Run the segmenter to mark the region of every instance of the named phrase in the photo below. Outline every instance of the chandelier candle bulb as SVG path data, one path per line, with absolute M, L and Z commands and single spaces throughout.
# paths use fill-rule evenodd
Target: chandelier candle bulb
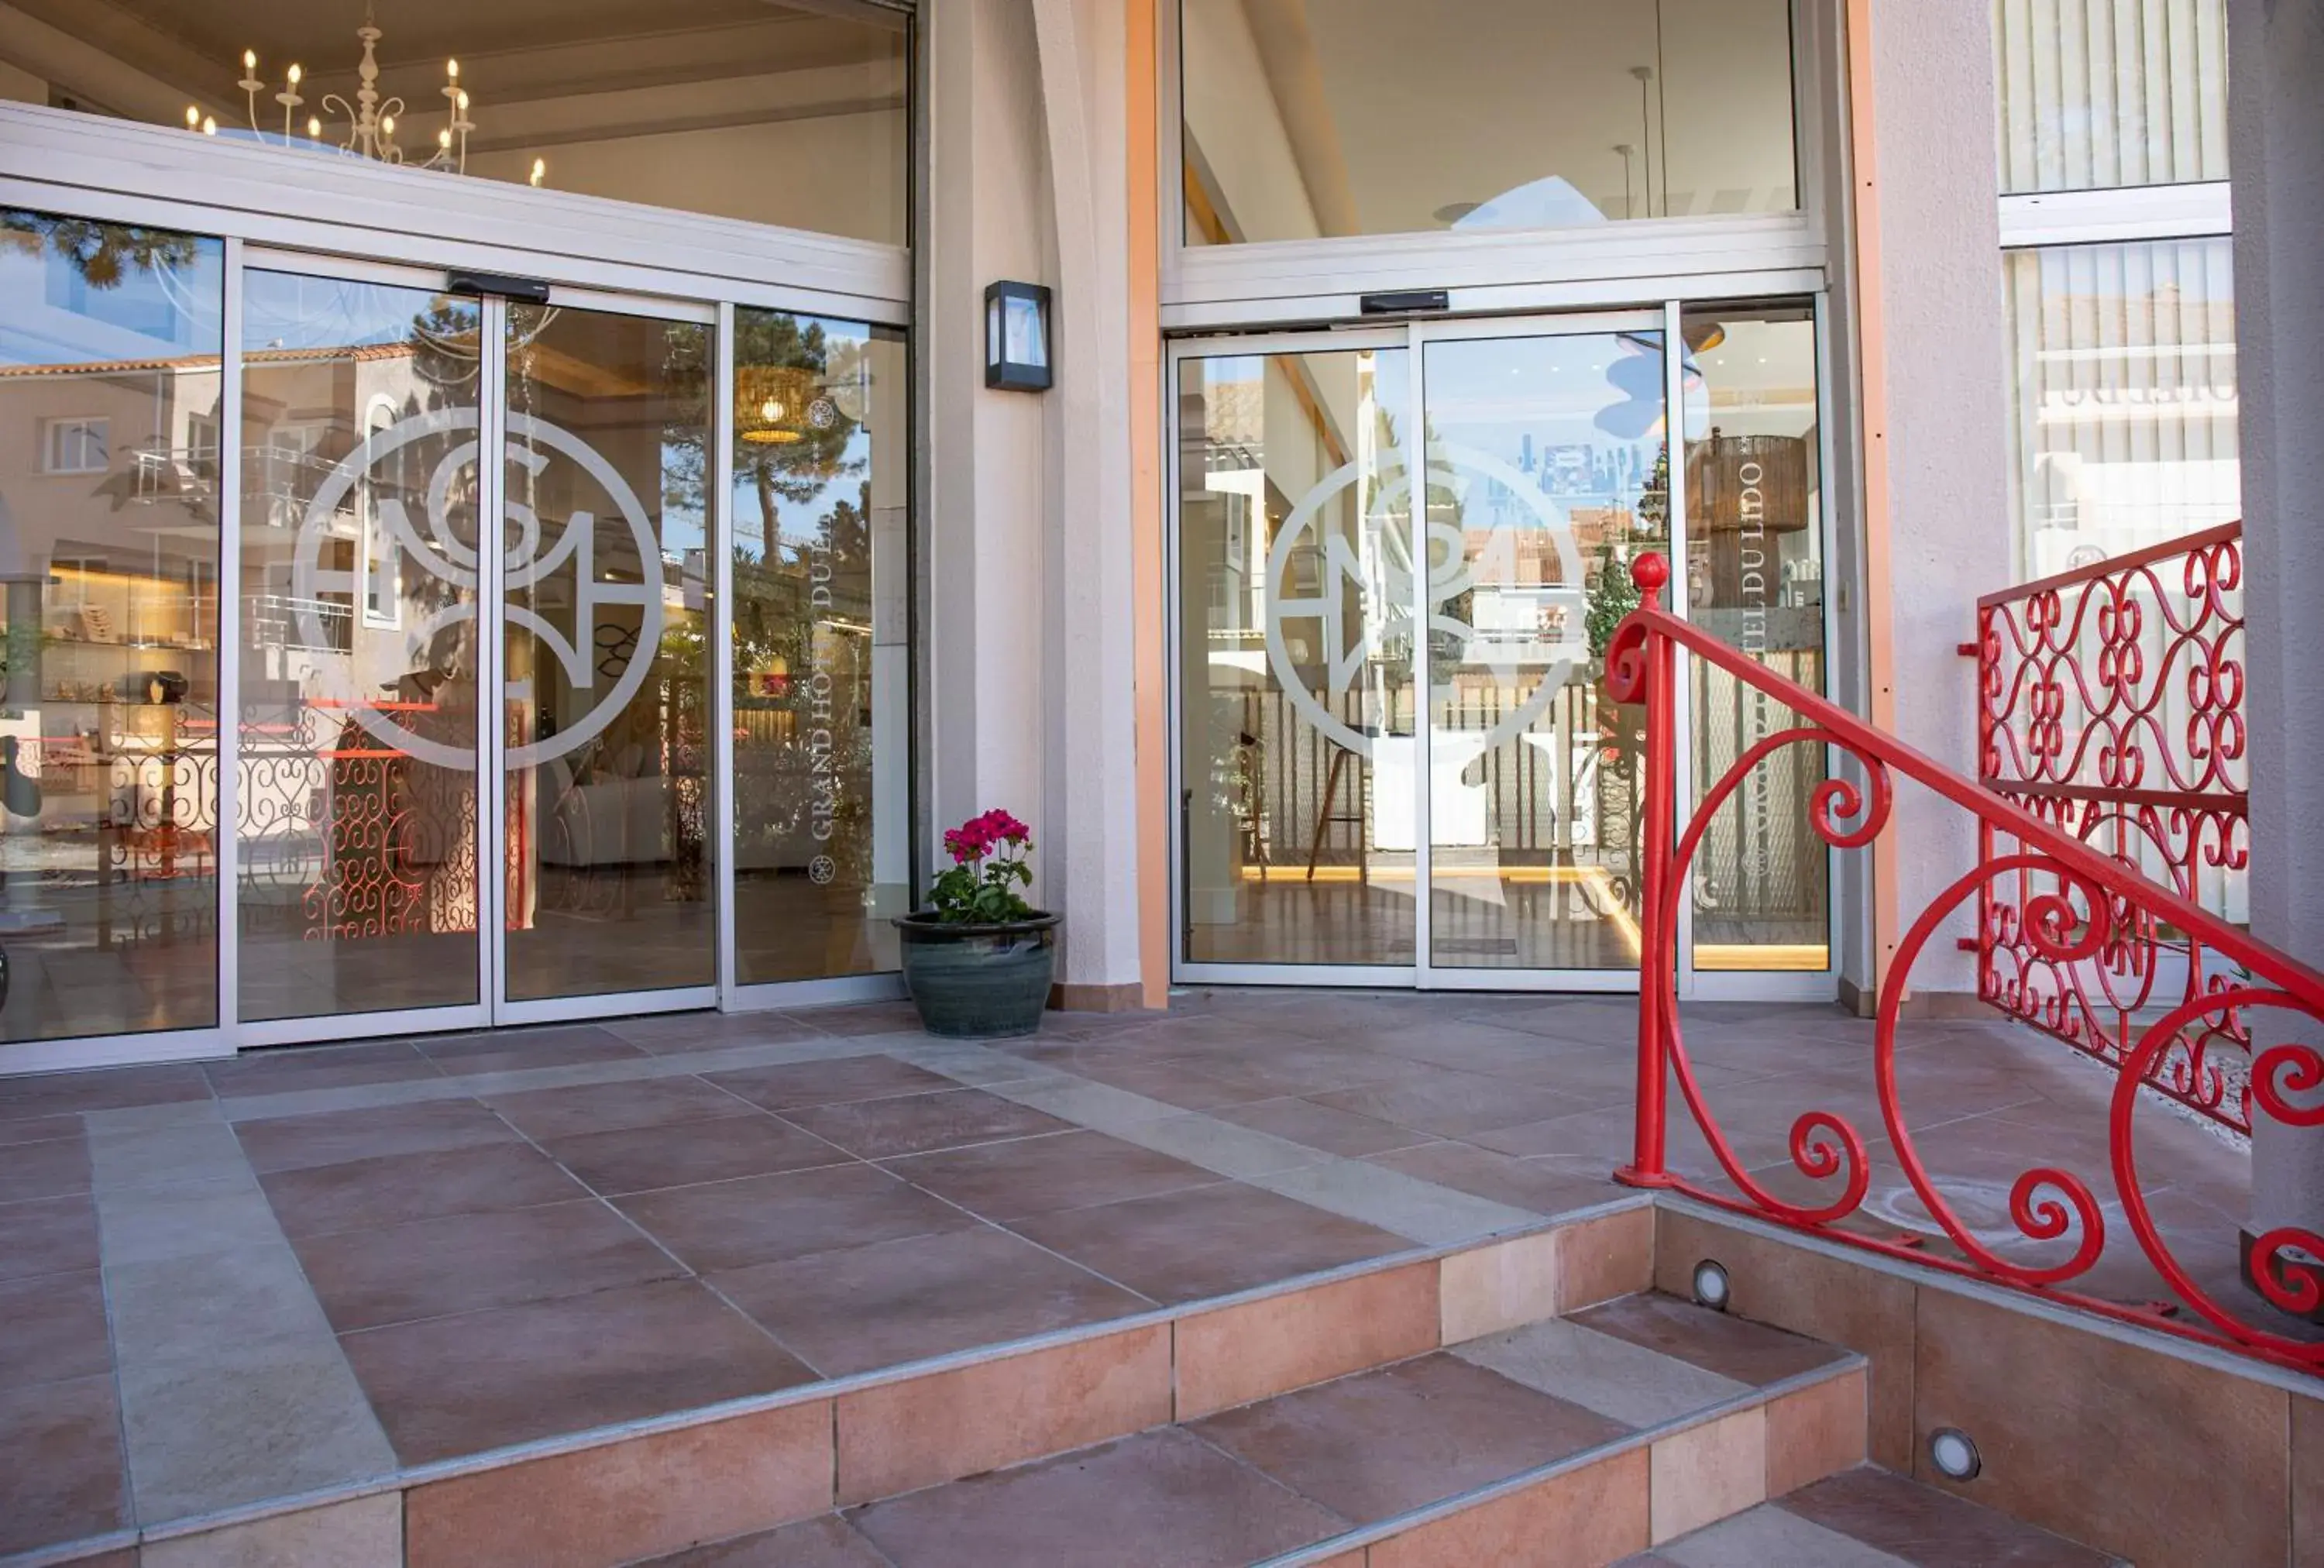
M 352 102 L 335 92 L 322 93 L 318 105 L 326 114 L 345 117 L 346 134 L 336 142 L 337 152 L 393 165 L 405 164 L 403 151 L 394 143 L 397 117 L 408 109 L 404 99 L 380 92 L 377 50 L 383 35 L 366 5 L 364 24 L 355 31 L 363 52 L 357 65 L 358 84 Z M 446 82 L 439 91 L 447 102 L 447 128 L 436 136 L 436 147 L 422 167 L 465 174 L 467 142 L 476 125 L 470 119 L 471 96 L 460 84 L 459 61 L 451 58 L 445 62 Z M 307 102 L 299 90 L 304 79 L 303 66 L 293 62 L 286 69 L 281 89 L 270 95 L 283 109 L 281 146 L 301 146 L 295 134 L 301 119 L 295 112 Z M 256 103 L 268 86 L 257 76 L 258 51 L 245 49 L 242 60 L 244 76 L 238 84 L 245 93 L 251 130 L 263 143 L 273 141 L 271 128 L 262 125 Z M 323 143 L 323 115 L 304 116 L 308 143 Z M 198 105 L 188 111 L 188 126 L 215 134 L 214 122 L 198 121 Z M 537 160 L 531 183 L 539 185 L 546 167 Z

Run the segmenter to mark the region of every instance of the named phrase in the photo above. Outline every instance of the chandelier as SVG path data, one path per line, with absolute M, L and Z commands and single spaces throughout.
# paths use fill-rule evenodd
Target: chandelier
M 344 134 L 327 139 L 322 115 L 310 114 L 304 121 L 305 139 L 298 137 L 299 111 L 309 102 L 300 91 L 305 75 L 300 64 L 288 65 L 280 91 L 268 92 L 271 85 L 258 76 L 259 57 L 254 49 L 243 51 L 243 78 L 235 84 L 244 91 L 251 134 L 264 143 L 328 150 L 380 162 L 465 174 L 470 133 L 475 131 L 469 91 L 461 86 L 458 60 L 447 60 L 441 96 L 447 102 L 447 124 L 438 133 L 434 152 L 422 162 L 410 159 L 397 141 L 397 118 L 408 111 L 401 97 L 381 97 L 376 48 L 383 35 L 367 3 L 364 24 L 355 32 L 363 51 L 357 69 L 359 84 L 353 104 L 336 92 L 321 96 L 315 106 L 345 121 Z M 213 137 L 219 133 L 216 119 L 190 104 L 184 113 L 188 128 Z M 281 107 L 280 139 L 272 129 L 272 110 L 262 125 L 259 105 L 263 93 Z M 527 182 L 538 188 L 546 177 L 545 160 L 535 158 Z

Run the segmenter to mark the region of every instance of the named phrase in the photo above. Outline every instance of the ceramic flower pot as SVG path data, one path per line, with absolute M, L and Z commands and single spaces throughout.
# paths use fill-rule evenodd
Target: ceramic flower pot
M 1037 1031 L 1052 988 L 1059 915 L 1037 912 L 1027 919 L 996 924 L 952 924 L 924 912 L 898 918 L 892 922 L 900 937 L 902 975 L 927 1033 L 944 1038 L 988 1038 L 1029 1035 Z

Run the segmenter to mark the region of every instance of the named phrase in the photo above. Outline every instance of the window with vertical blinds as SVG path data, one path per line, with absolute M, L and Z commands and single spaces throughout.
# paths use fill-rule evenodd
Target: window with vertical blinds
M 2013 511 L 2020 546 L 2019 580 L 2035 579 L 2232 520 L 2239 514 L 2236 378 L 2231 241 L 2218 237 L 2016 251 L 2005 255 Z
M 1994 0 L 2000 188 L 2004 194 L 2109 189 L 2223 180 L 2228 177 L 2227 28 L 2223 0 Z

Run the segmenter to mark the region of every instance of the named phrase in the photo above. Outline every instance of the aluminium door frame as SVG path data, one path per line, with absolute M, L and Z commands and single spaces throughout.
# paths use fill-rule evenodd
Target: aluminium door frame
M 1163 368 L 1166 429 L 1164 478 L 1167 501 L 1165 534 L 1165 627 L 1167 754 L 1172 982 L 1266 987 L 1333 986 L 1407 990 L 1416 983 L 1416 968 L 1411 964 L 1198 964 L 1185 959 L 1183 941 L 1189 890 L 1183 873 L 1185 849 L 1182 701 L 1186 694 L 1179 676 L 1184 654 L 1178 586 L 1183 570 L 1179 505 L 1183 442 L 1178 438 L 1180 367 L 1188 361 L 1310 353 L 1410 350 L 1408 323 L 1177 338 L 1166 342 Z
M 507 804 L 511 776 L 506 761 L 505 553 L 496 549 L 479 550 L 493 633 L 484 638 L 493 710 L 483 727 L 490 757 L 489 781 L 494 874 L 484 879 L 492 888 L 492 1022 L 497 1027 L 574 1021 L 604 1017 L 714 1009 L 719 1002 L 724 909 L 731 902 L 723 872 L 731 861 L 721 844 L 706 844 L 708 896 L 712 905 L 706 937 L 713 966 L 708 981 L 676 986 L 520 999 L 510 996 L 507 890 Z M 724 346 L 720 326 L 732 309 L 722 304 L 643 299 L 552 284 L 547 307 L 706 327 L 714 355 Z M 483 357 L 488 379 L 486 451 L 505 450 L 508 390 L 505 297 L 486 294 L 484 336 L 493 347 Z M 721 599 L 705 611 L 712 618 L 714 647 L 704 675 L 710 684 L 703 721 L 715 733 L 728 724 L 716 674 L 731 663 L 731 632 Z M 704 518 L 706 554 L 713 562 L 724 556 L 723 508 L 713 497 L 725 487 L 723 466 L 706 477 Z M 505 461 L 484 465 L 484 504 L 495 527 L 505 525 Z M 731 398 L 715 402 L 709 433 L 713 454 L 729 452 L 733 420 Z M 722 778 L 706 778 L 705 835 L 715 834 L 727 789 Z M 731 386 L 731 370 L 722 360 L 713 367 L 713 388 Z M 715 748 L 705 760 L 709 772 L 716 768 Z
M 1227 964 L 1189 961 L 1185 955 L 1185 909 L 1183 735 L 1182 531 L 1178 520 L 1183 443 L 1178 438 L 1180 367 L 1189 360 L 1372 349 L 1406 351 L 1411 401 L 1418 429 L 1426 429 L 1425 346 L 1431 342 L 1518 337 L 1571 337 L 1621 330 L 1673 331 L 1678 307 L 1667 302 L 1658 307 L 1472 318 L 1426 319 L 1240 335 L 1175 337 L 1166 346 L 1163 396 L 1168 414 L 1165 481 L 1170 503 L 1166 537 L 1166 689 L 1168 693 L 1169 864 L 1173 982 L 1268 986 L 1331 985 L 1444 991 L 1512 991 L 1628 994 L 1639 987 L 1637 967 L 1601 970 L 1457 969 L 1432 964 L 1429 957 L 1431 811 L 1428 723 L 1429 625 L 1425 462 L 1411 502 L 1415 570 L 1411 571 L 1416 691 L 1415 720 L 1415 946 L 1412 964 Z M 1673 531 L 1683 550 L 1683 483 L 1673 463 Z M 1665 421 L 1670 418 L 1666 379 Z
M 479 843 L 475 1001 L 441 1007 L 375 1010 L 244 1020 L 238 987 L 241 966 L 239 790 L 242 745 L 240 667 L 245 635 L 242 580 L 243 503 L 239 472 L 243 443 L 243 321 L 246 276 L 252 271 L 441 292 L 445 273 L 349 256 L 284 249 L 230 239 L 226 284 L 229 334 L 224 351 L 227 371 L 220 408 L 221 516 L 232 523 L 222 530 L 219 704 L 218 873 L 221 1027 L 233 1047 L 290 1045 L 369 1036 L 453 1031 L 491 1027 L 491 927 L 486 917 L 484 715 L 487 705 L 479 700 L 475 756 Z M 488 403 L 480 333 L 478 452 L 485 451 L 493 416 Z M 480 621 L 486 612 L 481 577 L 475 600 Z M 479 649 L 490 641 L 479 629 Z M 487 688 L 479 671 L 479 697 Z
M 1461 316 L 1240 334 L 1217 332 L 1173 337 L 1166 346 L 1163 396 L 1167 415 L 1166 642 L 1168 747 L 1172 982 L 1263 986 L 1339 985 L 1459 992 L 1520 991 L 1574 994 L 1636 992 L 1641 970 L 1468 969 L 1435 964 L 1430 958 L 1431 785 L 1427 737 L 1417 739 L 1416 779 L 1415 961 L 1409 965 L 1195 963 L 1185 957 L 1185 913 L 1183 725 L 1180 484 L 1180 368 L 1187 360 L 1365 349 L 1409 351 L 1412 404 L 1426 429 L 1426 345 L 1433 342 L 1575 336 L 1618 330 L 1656 330 L 1665 343 L 1665 423 L 1672 446 L 1669 479 L 1671 613 L 1689 619 L 1683 566 L 1687 556 L 1686 365 L 1683 329 L 1686 309 L 1718 309 L 1726 300 L 1692 296 L 1669 298 L 1655 306 L 1488 317 Z M 1681 897 L 1675 929 L 1676 985 L 1682 999 L 1825 1001 L 1835 997 L 1840 966 L 1838 879 L 1827 851 L 1827 964 L 1821 971 L 1696 971 L 1692 897 Z M 1827 572 L 1835 559 L 1840 509 L 1829 493 L 1836 454 L 1831 410 L 1831 327 L 1827 290 L 1785 291 L 1812 301 L 1816 329 L 1820 529 Z M 1683 656 L 1674 685 L 1674 839 L 1684 835 L 1694 811 L 1692 658 Z M 1826 671 L 1841 634 L 1836 607 L 1827 599 L 1821 618 Z M 1425 478 L 1413 503 L 1416 558 L 1426 562 Z M 1414 572 L 1414 626 L 1425 630 L 1429 611 L 1425 566 Z M 1425 631 L 1415 636 L 1420 681 L 1428 681 Z M 1427 728 L 1425 695 L 1416 717 L 1416 735 Z
M 1514 991 L 1578 994 L 1634 994 L 1640 986 L 1640 968 L 1571 969 L 1463 966 L 1441 964 L 1433 959 L 1434 730 L 1427 716 L 1434 694 L 1433 649 L 1425 632 L 1417 639 L 1421 696 L 1415 788 L 1416 808 L 1416 990 L 1443 992 Z M 1572 313 L 1415 321 L 1410 324 L 1415 403 L 1423 432 L 1430 429 L 1426 388 L 1426 348 L 1432 343 L 1517 339 L 1537 340 L 1644 331 L 1665 333 L 1665 429 L 1672 430 L 1671 368 L 1678 360 L 1670 348 L 1676 306 L 1667 303 L 1657 309 L 1588 310 Z M 1429 593 L 1425 480 L 1414 504 L 1417 568 L 1414 575 L 1416 627 L 1429 628 L 1434 606 Z M 1683 560 L 1683 497 L 1679 462 L 1674 461 L 1670 508 L 1674 558 Z M 1683 706 L 1674 733 L 1687 734 Z M 1683 807 L 1674 830 L 1684 832 Z M 1686 742 L 1681 739 L 1682 768 Z
M 709 321 L 719 308 L 748 307 L 910 329 L 911 268 L 904 248 L 521 188 L 474 189 L 440 176 L 315 159 L 59 110 L 0 104 L 0 205 L 99 221 L 168 228 L 223 243 L 220 429 L 238 433 L 242 400 L 242 278 L 249 268 L 441 288 L 449 270 L 504 272 L 549 281 L 553 302 Z M 521 1019 L 495 1020 L 482 965 L 477 1002 L 440 1009 L 394 1010 L 263 1020 L 241 1019 L 237 821 L 239 724 L 226 721 L 240 698 L 240 440 L 220 440 L 220 722 L 215 1022 L 204 1026 L 0 1042 L 0 1073 L 226 1057 L 243 1048 L 491 1028 L 497 1022 L 618 1015 L 634 995 L 641 1010 L 726 1007 L 740 1010 L 871 999 L 900 993 L 895 973 L 733 987 L 730 944 L 721 936 L 715 981 L 708 986 L 518 1004 Z M 712 612 L 715 668 L 731 668 L 731 633 L 721 599 Z M 712 846 L 717 908 L 732 908 L 724 842 Z M 712 727 L 724 736 L 731 709 L 731 683 L 713 681 Z M 717 438 L 731 441 L 732 407 L 716 410 Z M 710 780 L 714 811 L 730 786 L 724 772 Z M 767 281 L 770 263 L 810 281 Z M 723 525 L 723 496 L 711 514 Z M 410 205 L 422 191 L 433 208 Z

